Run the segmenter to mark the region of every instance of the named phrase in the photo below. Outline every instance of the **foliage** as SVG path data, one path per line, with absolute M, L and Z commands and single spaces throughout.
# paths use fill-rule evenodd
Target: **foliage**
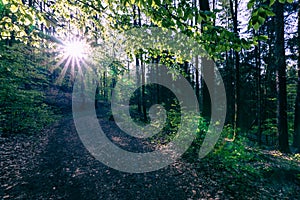
M 262 131 L 263 129 L 262 134 L 267 135 L 276 135 L 278 130 L 277 129 L 276 123 L 276 119 L 266 119 L 264 123 L 263 122 Z
M 35 46 L 43 46 L 40 39 L 49 33 L 41 27 L 53 28 L 55 36 L 63 38 L 84 37 L 93 47 L 93 63 L 95 71 L 99 78 L 97 100 L 108 99 L 113 87 L 120 77 L 129 70 L 129 63 L 136 59 L 148 64 L 157 59 L 162 63 L 185 74 L 187 78 L 194 79 L 190 82 L 196 89 L 195 74 L 190 74 L 194 70 L 181 64 L 188 60 L 181 58 L 182 52 L 178 53 L 155 47 L 153 49 L 140 47 L 136 48 L 133 52 L 127 52 L 137 46 L 129 43 L 123 50 L 132 55 L 122 55 L 122 60 L 115 60 L 121 48 L 119 33 L 124 32 L 136 27 L 158 27 L 180 33 L 198 43 L 213 58 L 220 63 L 219 68 L 226 75 L 227 91 L 234 90 L 236 85 L 241 84 L 235 82 L 235 66 L 230 66 L 235 63 L 241 63 L 239 75 L 242 83 L 245 79 L 242 94 L 245 99 L 251 97 L 251 110 L 248 115 L 261 115 L 263 135 L 274 135 L 278 131 L 273 120 L 275 113 L 276 88 L 274 87 L 276 71 L 273 66 L 274 54 L 272 41 L 274 40 L 273 28 L 274 16 L 273 7 L 278 3 L 283 4 L 294 3 L 290 0 L 250 0 L 247 7 L 250 18 L 247 37 L 244 37 L 240 30 L 233 31 L 234 12 L 230 11 L 229 5 L 212 10 L 202 10 L 196 1 L 125 0 L 119 1 L 113 0 L 97 1 L 76 0 L 38 1 L 0 0 L 0 40 L 9 45 L 17 41 Z M 35 62 L 24 64 L 32 59 L 31 57 L 16 53 L 16 47 L 12 53 L 15 57 L 11 57 L 5 54 L 1 55 L 3 59 L 1 69 L 3 75 L 2 79 L 8 83 L 2 86 L 2 100 L 4 107 L 1 113 L 3 124 L 7 119 L 8 115 L 12 121 L 19 113 L 21 102 L 29 102 L 24 107 L 32 109 L 42 101 L 42 93 L 36 83 L 46 82 L 33 80 L 32 77 L 45 78 L 44 73 Z M 179 115 L 176 111 L 169 113 L 169 121 L 166 128 L 170 131 L 174 131 L 179 120 Z M 151 94 L 152 90 L 146 87 L 143 94 L 137 92 L 133 101 L 136 104 L 141 103 L 139 99 L 143 95 L 146 100 Z M 207 124 L 203 121 L 199 123 L 201 127 L 197 135 L 199 145 Z M 224 128 L 225 138 L 234 138 L 231 125 Z M 266 111 L 260 112 L 256 104 L 266 105 Z M 219 15 L 225 19 L 220 25 L 215 23 Z M 189 46 L 188 40 L 181 38 L 180 40 L 183 46 Z M 233 52 L 239 53 L 241 62 L 235 62 L 236 56 Z M 35 112 L 28 111 L 29 118 L 34 118 Z M 293 116 L 293 109 L 289 109 L 289 121 Z M 32 52 L 23 49 L 24 45 L 21 49 L 29 56 Z M 13 51 L 6 46 L 2 52 Z M 151 102 L 147 101 L 144 106 L 148 108 Z M 46 3 L 46 9 L 39 6 Z M 290 41 L 289 46 L 296 46 Z M 258 52 L 253 48 L 254 46 L 258 47 Z M 248 89 L 254 92 L 248 94 Z M 33 71 L 29 75 L 26 71 Z M 246 100 L 240 104 L 247 104 Z M 147 76 L 146 73 L 138 76 Z M 184 51 L 190 52 L 191 48 Z M 137 69 L 137 75 L 141 69 Z M 264 90 L 264 96 L 260 93 Z M 226 3 L 216 1 L 225 5 Z M 143 42 L 136 41 L 143 45 Z M 144 69 L 145 73 L 149 69 Z M 258 98 L 266 98 L 262 100 Z M 9 127 L 8 123 L 5 127 Z
M 242 137 L 238 137 L 233 141 L 224 141 L 222 147 L 220 148 L 208 157 L 218 161 L 217 167 L 234 177 L 235 182 L 231 184 L 237 184 L 241 187 L 247 187 L 249 181 L 254 181 L 262 177 L 264 172 L 269 169 L 260 169 L 259 167 L 255 167 L 252 163 L 260 161 L 259 158 L 259 152 L 254 150 L 247 147 L 248 140 Z M 248 188 L 243 188 L 246 189 Z
M 248 9 L 249 9 L 253 8 L 251 18 L 249 25 L 249 28 L 253 28 L 257 31 L 263 25 L 269 16 L 270 17 L 275 16 L 275 14 L 272 10 L 272 7 L 277 0 L 272 0 L 270 1 L 264 0 L 260 1 L 254 0 L 250 0 L 247 5 Z M 288 3 L 293 3 L 293 0 L 278 0 L 279 2 L 283 4 L 287 2 Z M 260 2 L 259 6 L 255 6 L 256 2 Z
M 0 132 L 7 133 L 11 133 L 26 132 L 31 133 L 39 131 L 54 120 L 52 112 L 48 106 L 43 101 L 43 90 L 46 86 L 48 84 L 46 76 L 48 75 L 42 67 L 36 64 L 41 61 L 41 59 L 36 52 L 35 54 L 36 49 L 33 49 L 23 44 L 19 43 L 12 46 L 1 46 L 0 57 L 1 55 L 0 68 L 0 79 L 2 83 L 0 87 L 0 104 L 1 102 L 0 111 Z
M 40 41 L 39 32 L 35 27 L 46 22 L 45 21 L 42 13 L 39 12 L 36 8 L 24 5 L 21 0 L 2 0 L 0 3 L 0 40 L 18 40 L 24 43 L 30 43 L 36 46 L 40 43 L 37 42 Z

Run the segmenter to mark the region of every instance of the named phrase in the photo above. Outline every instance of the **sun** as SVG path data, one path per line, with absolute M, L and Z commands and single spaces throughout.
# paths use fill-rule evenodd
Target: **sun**
M 83 70 L 88 69 L 90 69 L 89 64 L 85 61 L 88 61 L 88 55 L 90 51 L 90 46 L 83 40 L 77 39 L 73 39 L 75 40 L 70 40 L 62 42 L 60 46 L 57 48 L 58 52 L 59 52 L 57 57 L 58 61 L 55 66 L 51 67 L 51 71 L 55 70 L 57 68 L 63 67 L 62 68 L 61 72 L 56 82 L 57 84 L 61 84 L 63 80 L 67 73 L 70 73 L 71 77 L 71 81 L 75 81 L 74 80 L 77 75 L 82 76 L 83 76 Z
M 64 49 L 64 53 L 66 57 L 79 58 L 79 59 L 84 58 L 85 54 L 85 45 L 83 41 L 69 41 L 65 43 Z

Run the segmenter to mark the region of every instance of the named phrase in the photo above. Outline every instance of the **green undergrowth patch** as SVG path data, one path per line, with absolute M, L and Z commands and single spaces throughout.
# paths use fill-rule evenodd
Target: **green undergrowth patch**
M 198 172 L 202 174 L 204 169 L 206 175 L 212 177 L 221 187 L 221 185 L 230 193 L 234 194 L 237 199 L 241 196 L 252 198 L 256 196 L 258 197 L 263 194 L 268 198 L 275 198 L 273 195 L 279 190 L 283 190 L 282 197 L 293 197 L 293 195 L 297 195 L 294 191 L 300 189 L 300 154 L 283 154 L 278 151 L 263 150 L 257 145 L 251 143 L 247 138 L 240 134 L 234 135 L 234 132 L 231 126 L 226 126 L 222 132 L 219 140 L 212 151 L 205 158 L 200 160 L 198 156 L 199 149 L 203 140 L 199 137 L 198 143 L 194 144 L 184 156 L 183 158 L 188 162 L 202 166 Z M 208 165 L 207 169 L 202 167 Z

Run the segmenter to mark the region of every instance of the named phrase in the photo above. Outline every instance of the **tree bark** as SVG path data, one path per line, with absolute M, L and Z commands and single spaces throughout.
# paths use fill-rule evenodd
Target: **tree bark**
M 199 0 L 200 10 L 203 11 L 209 11 L 210 9 L 209 5 L 209 1 L 207 0 Z
M 103 98 L 107 101 L 108 101 L 107 86 L 107 79 L 106 81 L 107 77 L 107 74 L 105 70 L 103 73 Z
M 240 118 L 240 56 L 238 51 L 235 51 L 235 88 L 234 86 L 235 94 L 235 104 L 234 108 L 235 112 L 234 117 L 234 130 L 236 131 L 239 126 L 240 128 L 240 122 L 239 124 Z M 239 37 L 238 32 L 238 17 L 237 19 L 238 11 L 238 1 L 236 0 L 230 0 L 230 8 L 233 21 L 233 30 L 236 36 Z
M 137 80 L 136 78 L 137 83 L 136 81 L 137 86 L 139 86 L 141 82 L 140 71 L 140 64 L 139 59 L 137 54 L 136 57 L 136 76 Z M 137 98 L 138 112 L 139 114 L 142 113 L 141 98 L 141 89 L 139 88 L 136 90 L 138 91 L 137 94 Z
M 195 60 L 196 58 L 195 67 L 196 67 L 195 74 L 195 90 L 198 101 L 199 103 L 200 91 L 200 87 L 199 80 L 200 82 L 199 77 L 199 56 L 196 56 Z
M 147 107 L 146 102 L 146 96 L 145 92 L 146 90 L 145 86 L 146 82 L 145 75 L 145 63 L 143 61 L 143 56 L 141 53 L 141 59 L 140 57 L 141 62 L 141 66 L 142 80 L 142 107 L 143 115 L 143 119 L 146 123 L 147 119 L 147 110 L 146 105 Z
M 298 76 L 297 83 L 297 90 L 295 106 L 295 110 L 294 125 L 293 144 L 293 148 L 294 146 L 297 150 L 297 152 L 300 152 L 300 34 L 300 6 L 298 9 L 298 36 L 297 40 L 298 46 L 298 63 L 297 72 Z
M 257 72 L 257 108 L 257 124 L 258 128 L 257 133 L 257 140 L 259 145 L 263 144 L 262 143 L 262 130 L 261 132 L 262 119 L 261 98 L 261 75 L 260 52 L 260 42 L 255 48 L 255 61 Z
M 195 91 L 198 101 L 199 103 L 200 101 L 200 84 L 199 69 L 200 71 L 199 64 L 199 58 L 198 54 L 195 58 L 195 69 L 196 67 L 195 72 Z M 197 15 L 195 17 L 195 27 L 198 23 L 198 12 Z M 197 2 L 198 1 L 194 0 L 193 5 L 193 7 L 197 8 Z
M 285 53 L 284 34 L 284 4 L 276 2 L 274 6 L 276 6 L 274 10 L 276 15 L 275 18 L 275 63 L 277 74 L 276 82 L 278 99 L 277 104 L 277 124 L 279 136 L 279 150 L 283 152 L 289 152 L 288 134 L 287 115 L 287 96 L 286 73 Z
M 210 94 L 208 90 L 207 83 L 204 82 L 202 77 L 202 81 L 202 108 L 203 106 L 202 112 L 202 116 L 208 121 L 210 121 L 211 115 L 211 96 L 209 96 L 214 94 Z M 206 65 L 207 63 L 207 58 L 202 58 L 201 61 L 201 70 L 202 76 L 203 78 L 204 76 L 204 69 L 205 71 L 206 76 L 207 74 L 207 79 L 212 80 L 211 82 L 213 82 L 214 78 L 214 68 Z M 208 0 L 199 0 L 200 10 L 203 11 L 209 11 L 210 9 Z M 203 25 L 202 23 L 202 27 L 205 23 L 205 21 Z

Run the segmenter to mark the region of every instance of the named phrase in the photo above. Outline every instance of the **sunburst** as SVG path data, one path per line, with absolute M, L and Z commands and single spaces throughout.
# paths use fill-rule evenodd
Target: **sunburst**
M 66 75 L 67 71 L 70 69 L 71 80 L 73 81 L 77 73 L 81 78 L 83 75 L 83 69 L 89 69 L 89 67 L 87 63 L 86 62 L 88 56 L 89 50 L 89 46 L 84 40 L 78 39 L 72 39 L 74 40 L 69 40 L 64 42 L 57 48 L 58 54 L 58 60 L 57 64 L 52 67 L 51 71 L 52 71 L 62 66 L 62 70 L 56 82 L 57 84 L 61 84 Z

